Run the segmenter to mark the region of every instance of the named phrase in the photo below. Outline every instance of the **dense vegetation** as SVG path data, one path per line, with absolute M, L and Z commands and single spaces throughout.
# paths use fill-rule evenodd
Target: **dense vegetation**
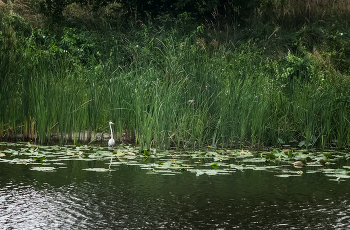
M 67 134 L 77 142 L 80 132 L 108 132 L 108 120 L 114 121 L 118 139 L 134 141 L 144 149 L 152 147 L 168 148 L 172 146 L 197 149 L 205 145 L 229 147 L 272 145 L 296 143 L 302 146 L 328 147 L 334 145 L 340 148 L 346 147 L 350 140 L 349 30 L 350 4 L 348 0 L 303 1 L 299 0 L 223 1 L 193 1 L 205 3 L 191 5 L 189 1 L 174 1 L 174 9 L 166 7 L 169 1 L 149 1 L 146 6 L 142 1 L 111 2 L 107 1 L 65 1 L 57 10 L 44 4 L 52 2 L 53 6 L 60 1 L 32 1 L 19 0 L 0 4 L 0 45 L 0 139 L 14 139 L 21 133 L 23 137 L 44 142 L 52 140 L 54 134 L 63 142 Z M 155 9 L 150 14 L 146 9 Z

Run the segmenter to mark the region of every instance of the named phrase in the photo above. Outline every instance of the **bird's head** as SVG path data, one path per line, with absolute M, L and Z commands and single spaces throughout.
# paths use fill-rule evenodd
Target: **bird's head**
M 109 125 L 114 124 L 114 123 L 110 121 L 109 124 Z

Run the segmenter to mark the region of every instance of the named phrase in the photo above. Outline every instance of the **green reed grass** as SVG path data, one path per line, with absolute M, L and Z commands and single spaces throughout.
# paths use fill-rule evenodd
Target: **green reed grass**
M 30 39 L 17 47 L 17 51 L 9 50 L 0 53 L 0 71 L 2 75 L 0 82 L 0 138 L 15 140 L 19 133 L 41 142 L 53 141 L 56 137 L 62 142 L 66 141 L 66 135 L 76 143 L 84 137 L 86 131 L 90 135 L 102 132 L 109 133 L 108 121 L 114 121 L 115 139 L 121 141 L 126 137 L 144 149 L 155 147 L 166 149 L 174 146 L 179 148 L 198 149 L 208 145 L 223 147 L 236 147 L 286 144 L 305 141 L 305 147 L 314 146 L 326 147 L 335 144 L 340 148 L 348 145 L 350 136 L 349 121 L 349 102 L 347 98 L 348 89 L 343 82 L 347 82 L 347 75 L 338 73 L 336 78 L 331 70 L 322 68 L 315 55 L 306 51 L 294 55 L 290 53 L 277 58 L 269 56 L 257 42 L 245 41 L 214 44 L 199 28 L 186 36 L 175 31 L 168 32 L 161 29 L 163 33 L 150 33 L 156 28 L 146 26 L 121 40 L 121 34 L 108 30 L 109 36 L 91 35 L 101 46 L 96 45 L 89 49 L 87 45 L 83 54 L 78 44 L 72 44 L 65 50 L 51 43 L 49 47 L 38 45 Z M 94 42 L 87 39 L 89 46 Z

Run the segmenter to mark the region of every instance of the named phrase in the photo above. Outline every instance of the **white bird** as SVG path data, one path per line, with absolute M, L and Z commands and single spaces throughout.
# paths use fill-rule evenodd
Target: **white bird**
M 108 146 L 111 147 L 113 147 L 115 144 L 115 140 L 113 138 L 113 134 L 111 124 L 115 124 L 110 121 L 109 124 L 111 132 L 111 137 L 108 142 Z

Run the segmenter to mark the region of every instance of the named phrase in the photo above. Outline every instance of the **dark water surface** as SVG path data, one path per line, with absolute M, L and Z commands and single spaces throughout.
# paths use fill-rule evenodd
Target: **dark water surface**
M 46 172 L 30 170 L 32 166 L 23 164 L 0 163 L 0 229 L 318 229 L 350 229 L 350 223 L 349 180 L 339 181 L 330 181 L 328 177 L 320 173 L 304 174 L 298 177 L 282 178 L 277 177 L 272 172 L 248 170 L 235 172 L 231 174 L 210 176 L 205 174 L 199 175 L 186 171 L 180 174 L 172 175 L 150 174 L 148 170 L 133 165 L 122 165 L 114 166 L 115 171 L 101 172 L 86 171 L 81 169 L 106 167 L 107 160 L 97 160 L 87 161 L 67 160 L 65 165 L 53 172 Z

